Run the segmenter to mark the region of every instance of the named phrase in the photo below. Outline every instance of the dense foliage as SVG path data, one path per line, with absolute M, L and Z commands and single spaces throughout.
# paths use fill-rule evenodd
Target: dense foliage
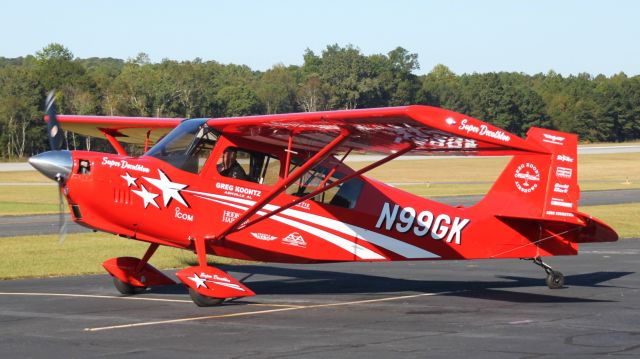
M 47 90 L 56 89 L 60 113 L 136 116 L 191 117 L 213 117 L 375 107 L 414 104 L 425 104 L 451 109 L 495 124 L 522 136 L 530 126 L 539 126 L 577 133 L 582 141 L 626 141 L 640 138 L 640 76 L 628 78 L 623 72 L 611 77 L 582 74 L 566 77 L 551 71 L 547 74 L 495 73 L 456 75 L 444 65 L 437 65 L 426 75 L 418 76 L 413 73 L 419 68 L 417 56 L 399 47 L 384 55 L 364 55 L 356 47 L 331 45 L 319 54 L 306 50 L 302 67 L 277 65 L 265 72 L 255 71 L 246 66 L 199 60 L 180 62 L 168 60 L 152 64 L 144 53 L 126 61 L 110 58 L 77 59 L 67 48 L 59 44 L 50 44 L 34 55 L 14 59 L 0 58 L 0 156 L 6 158 L 27 156 L 47 149 L 41 110 Z M 84 148 L 93 144 L 91 140 L 68 134 L 67 139 L 69 148 Z

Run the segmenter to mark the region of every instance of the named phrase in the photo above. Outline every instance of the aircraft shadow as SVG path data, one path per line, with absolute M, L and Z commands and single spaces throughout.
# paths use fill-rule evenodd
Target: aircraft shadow
M 218 266 L 223 270 L 233 272 L 235 277 L 240 279 L 258 295 L 338 294 L 418 292 L 429 293 L 447 292 L 443 295 L 523 303 L 600 302 L 610 302 L 606 300 L 600 300 L 554 295 L 558 290 L 549 290 L 549 294 L 539 294 L 513 291 L 512 289 L 528 287 L 547 287 L 544 278 L 532 278 L 513 276 L 496 276 L 502 280 L 488 281 L 461 281 L 405 279 L 358 273 L 349 273 L 327 270 L 287 268 L 259 265 L 240 265 L 238 266 Z M 565 276 L 565 286 L 596 287 L 613 287 L 601 283 L 629 275 L 635 272 L 594 272 Z M 183 285 L 150 288 L 148 293 L 167 294 L 184 294 L 188 292 Z M 252 275 L 275 276 L 279 278 L 253 280 Z M 245 277 L 238 276 L 237 273 L 246 273 Z

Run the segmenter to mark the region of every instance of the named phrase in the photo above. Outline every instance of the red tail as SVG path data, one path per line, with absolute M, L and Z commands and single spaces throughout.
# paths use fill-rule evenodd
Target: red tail
M 577 225 L 584 228 L 574 236 L 568 236 L 572 242 L 603 241 L 617 241 L 617 234 L 611 228 L 594 218 L 578 211 L 578 203 L 580 195 L 577 166 L 577 135 L 538 128 L 532 128 L 528 131 L 526 140 L 548 150 L 549 154 L 526 154 L 514 156 L 482 202 L 489 203 L 498 217 L 538 221 L 542 226 L 562 223 Z
M 527 154 L 514 156 L 488 194 L 486 199 L 504 204 L 497 215 L 519 218 L 526 218 L 559 221 L 580 224 L 584 223 L 573 214 L 577 209 L 580 191 L 577 180 L 577 135 L 536 128 L 531 128 L 527 135 L 527 140 L 535 143 L 548 150 L 551 154 Z

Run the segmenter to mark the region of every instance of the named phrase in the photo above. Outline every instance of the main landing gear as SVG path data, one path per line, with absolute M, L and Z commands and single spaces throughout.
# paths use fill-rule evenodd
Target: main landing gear
M 225 299 L 252 296 L 256 294 L 238 281 L 220 269 L 208 266 L 206 262 L 206 250 L 203 240 L 195 242 L 199 265 L 186 268 L 175 274 L 187 287 L 191 298 L 195 304 L 201 307 L 217 306 L 223 303 Z M 130 257 L 121 257 L 109 259 L 103 263 L 103 267 L 113 276 L 114 285 L 119 292 L 125 295 L 131 295 L 143 292 L 147 287 L 165 285 L 176 285 L 174 281 L 152 266 L 148 262 L 159 246 L 158 244 L 151 244 L 142 259 Z
M 225 272 L 219 269 L 208 265 L 206 259 L 206 248 L 204 239 L 194 239 L 196 252 L 198 259 L 198 266 L 188 267 L 176 273 L 176 275 L 189 289 L 190 297 L 197 306 L 204 307 L 220 305 L 226 298 L 234 298 L 250 296 L 254 296 L 255 293 Z
M 143 292 L 147 287 L 165 285 L 175 285 L 174 281 L 149 264 L 148 261 L 158 248 L 159 244 L 151 244 L 142 259 L 131 257 L 121 257 L 113 258 L 103 262 L 103 266 L 113 277 L 114 285 L 119 292 L 125 295 L 131 295 Z
M 564 276 L 561 272 L 553 270 L 553 268 L 547 264 L 542 261 L 541 257 L 534 258 L 527 258 L 535 264 L 543 268 L 547 275 L 546 282 L 547 286 L 551 289 L 558 289 L 564 287 Z

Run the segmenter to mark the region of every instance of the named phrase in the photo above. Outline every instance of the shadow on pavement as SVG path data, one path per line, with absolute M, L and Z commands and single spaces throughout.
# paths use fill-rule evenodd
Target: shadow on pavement
M 502 280 L 488 281 L 460 281 L 403 279 L 359 273 L 349 273 L 327 270 L 286 268 L 258 265 L 220 266 L 225 271 L 233 272 L 237 278 L 248 280 L 244 283 L 259 295 L 352 294 L 377 294 L 406 292 L 429 293 L 446 292 L 445 295 L 523 303 L 584 302 L 608 302 L 604 300 L 598 300 L 565 296 L 566 291 L 549 289 L 549 294 L 544 294 L 512 291 L 514 289 L 532 287 L 546 287 L 544 278 L 532 278 L 513 276 L 496 276 Z M 629 275 L 635 272 L 594 272 L 565 276 L 566 287 L 614 287 L 602 283 Z M 187 290 L 183 285 L 152 288 L 146 293 L 171 294 L 186 294 Z M 251 280 L 254 274 L 279 277 L 271 279 Z M 238 276 L 237 273 L 246 273 L 245 277 Z

